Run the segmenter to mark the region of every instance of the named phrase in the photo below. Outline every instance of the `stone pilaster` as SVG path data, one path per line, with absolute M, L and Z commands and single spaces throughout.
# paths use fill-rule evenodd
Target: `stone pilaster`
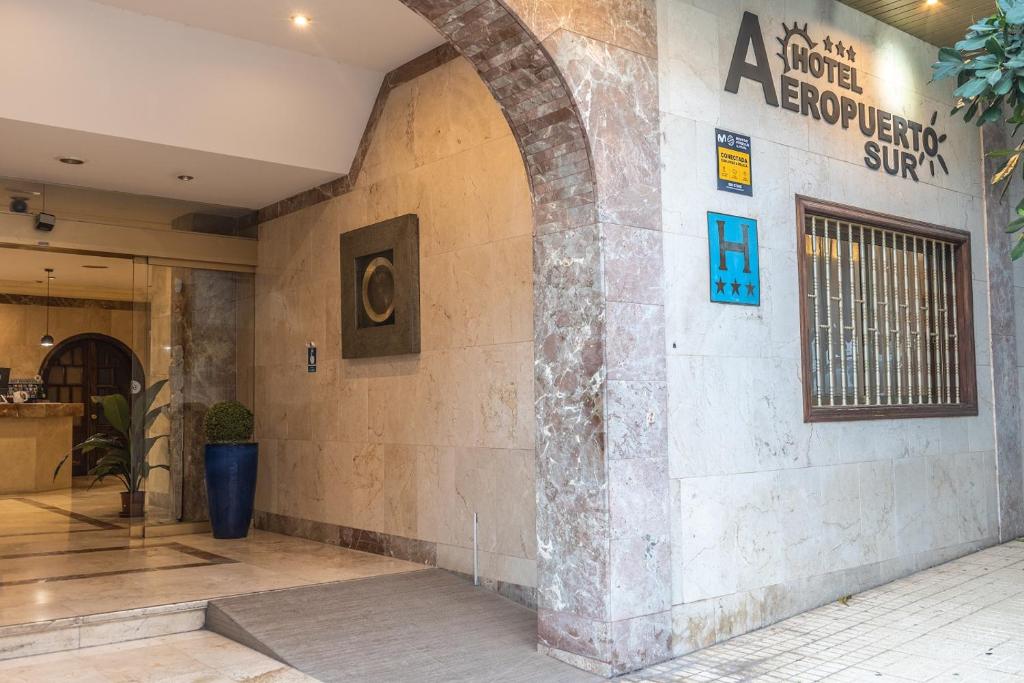
M 538 626 L 540 646 L 554 656 L 603 675 L 616 675 L 670 657 L 671 619 L 664 322 L 655 0 L 510 0 L 402 0 L 436 26 L 476 68 L 503 109 L 522 151 L 534 198 L 535 386 L 537 418 Z
M 986 231 L 985 260 L 989 285 L 989 322 L 991 329 L 991 346 L 996 454 L 998 479 L 999 532 L 1001 542 L 1024 536 L 1024 443 L 1021 432 L 1021 409 L 1017 349 L 1017 325 L 1015 317 L 1015 292 L 1012 262 L 1009 255 L 1017 236 L 1009 239 L 1004 230 L 1012 214 L 1019 193 L 1009 192 L 1004 197 L 1001 186 L 995 187 L 989 182 L 1002 165 L 1002 159 L 988 158 L 990 152 L 1010 147 L 1005 127 L 989 125 L 982 130 L 982 144 L 985 155 L 983 169 Z

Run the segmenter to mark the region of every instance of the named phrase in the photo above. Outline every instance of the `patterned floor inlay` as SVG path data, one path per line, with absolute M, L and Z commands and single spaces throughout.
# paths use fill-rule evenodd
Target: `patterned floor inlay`
M 0 588 L 14 586 L 86 579 L 182 569 L 194 569 L 219 564 L 230 564 L 238 561 L 214 553 L 171 542 L 158 544 L 72 550 L 31 553 L 0 557 Z M 17 560 L 85 554 L 107 553 L 108 556 L 90 558 L 96 570 L 65 574 L 60 574 L 11 579 L 5 578 L 18 572 Z M 34 563 L 28 569 L 46 572 L 54 570 L 54 562 L 44 564 Z M 184 555 L 192 561 L 171 561 L 174 555 Z M 142 561 L 145 566 L 123 566 Z M 58 569 L 63 565 L 57 564 Z
M 106 530 L 124 528 L 123 526 L 111 523 L 91 517 L 81 513 L 72 511 L 40 501 L 24 497 L 19 497 L 10 499 L 32 506 L 85 523 L 98 528 Z

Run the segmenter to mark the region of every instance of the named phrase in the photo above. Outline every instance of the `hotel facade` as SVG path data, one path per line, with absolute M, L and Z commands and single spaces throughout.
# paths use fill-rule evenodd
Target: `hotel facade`
M 843 3 L 827 0 L 402 0 L 400 10 L 439 35 L 426 52 L 373 78 L 340 174 L 297 174 L 255 199 L 202 199 L 246 209 L 206 230 L 199 218 L 162 228 L 97 217 L 73 202 L 44 240 L 52 252 L 133 258 L 138 286 L 122 313 L 136 324 L 122 335 L 150 380 L 168 378 L 167 471 L 150 476 L 145 527 L 205 521 L 200 417 L 214 400 L 237 399 L 254 411 L 260 456 L 254 528 L 451 570 L 536 611 L 540 651 L 587 671 L 610 677 L 688 653 L 1024 533 L 1024 453 L 1021 439 L 1024 273 L 1008 259 L 1012 244 L 1004 231 L 1021 188 L 1000 196 L 986 152 L 1011 146 L 1002 127 L 967 125 L 951 116 L 953 83 L 930 81 L 938 47 Z M 126 2 L 13 2 L 5 9 L 49 35 L 75 23 L 97 45 L 117 26 L 153 40 L 149 46 L 110 41 L 114 61 L 150 59 L 168 30 L 182 40 L 217 41 L 215 31 Z M 249 119 L 284 117 L 311 158 L 332 112 L 303 118 L 288 112 L 313 100 L 268 88 L 239 109 L 232 140 L 243 146 L 264 135 Z M 118 134 L 87 118 L 118 99 L 96 94 L 75 112 L 71 94 L 60 93 L 54 116 L 9 103 L 0 117 L 23 124 Z M 0 213 L 0 240 L 8 247 L 38 247 L 41 236 L 31 215 Z M 390 291 L 381 305 L 373 300 L 371 257 L 387 260 Z M 10 163 L 0 174 L 58 185 L 83 184 Z M 343 82 L 337 74 L 314 75 L 298 61 L 284 71 L 304 74 L 303 89 Z M 390 231 L 352 258 L 363 227 L 386 225 Z M 78 77 L 96 79 L 103 61 L 86 53 Z M 250 190 L 276 172 L 270 164 L 253 172 Z M 160 194 L 110 182 L 90 189 Z M 200 112 L 213 91 L 194 89 Z M 148 138 L 120 121 L 124 138 Z M 69 67 L 45 62 L 65 82 Z M 136 76 L 116 71 L 126 91 Z M 206 151 L 231 156 L 220 140 Z M 223 79 L 247 73 L 239 61 Z

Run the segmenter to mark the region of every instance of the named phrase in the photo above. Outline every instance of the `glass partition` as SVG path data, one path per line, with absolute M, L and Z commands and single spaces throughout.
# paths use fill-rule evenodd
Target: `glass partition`
M 151 439 L 167 433 L 152 450 L 151 466 L 161 466 L 149 473 L 146 518 L 147 527 L 184 523 L 200 523 L 208 520 L 205 485 L 203 420 L 207 409 L 217 401 L 236 400 L 252 408 L 254 385 L 254 274 L 179 266 L 151 265 L 148 269 L 149 382 L 167 381 L 157 400 L 168 405 L 164 415 L 155 420 L 149 430 Z

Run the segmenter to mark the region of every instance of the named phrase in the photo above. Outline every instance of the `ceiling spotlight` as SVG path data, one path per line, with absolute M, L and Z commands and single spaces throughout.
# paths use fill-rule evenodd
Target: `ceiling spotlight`
M 938 0 L 926 0 L 926 3 L 925 1 L 926 6 L 936 6 L 939 4 Z
M 292 23 L 297 27 L 304 28 L 310 25 L 312 21 L 308 16 L 300 14 L 292 15 L 291 19 Z
M 63 157 L 59 157 L 58 159 L 61 163 L 69 165 L 81 165 L 85 163 L 84 159 L 68 156 Z
M 195 178 L 194 176 L 186 174 L 182 174 L 177 176 L 177 180 L 184 182 L 192 182 Z

